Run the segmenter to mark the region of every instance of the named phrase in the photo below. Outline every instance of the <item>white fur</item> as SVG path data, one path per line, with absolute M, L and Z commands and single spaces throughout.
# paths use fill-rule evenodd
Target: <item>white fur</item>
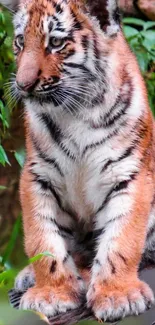
M 15 17 L 14 15 L 14 21 L 13 19 L 15 34 L 16 35 L 24 34 L 24 31 L 28 22 L 29 18 L 29 14 L 28 16 L 27 11 L 25 7 L 22 7 L 22 9 L 16 13 Z

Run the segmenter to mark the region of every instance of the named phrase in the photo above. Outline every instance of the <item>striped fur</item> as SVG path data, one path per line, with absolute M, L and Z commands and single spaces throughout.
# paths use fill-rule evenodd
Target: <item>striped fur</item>
M 93 311 L 97 318 L 112 321 L 129 315 L 142 313 L 153 304 L 154 298 L 150 287 L 138 279 L 138 268 L 141 261 L 154 258 L 155 236 L 154 164 L 155 166 L 153 119 L 149 108 L 145 86 L 135 58 L 128 47 L 121 30 L 117 5 L 115 0 L 78 1 L 68 0 L 33 0 L 21 2 L 19 9 L 14 18 L 15 35 L 14 48 L 18 67 L 14 90 L 23 98 L 25 105 L 25 118 L 27 159 L 22 173 L 20 189 L 25 237 L 25 248 L 27 255 L 31 257 L 43 251 L 50 251 L 55 258 L 45 257 L 35 263 L 33 274 L 28 277 L 26 269 L 17 277 L 15 288 L 22 292 L 33 283 L 35 273 L 35 286 L 27 291 L 22 298 L 19 308 L 39 310 L 49 316 L 78 307 L 82 303 L 81 296 L 87 296 L 87 304 Z

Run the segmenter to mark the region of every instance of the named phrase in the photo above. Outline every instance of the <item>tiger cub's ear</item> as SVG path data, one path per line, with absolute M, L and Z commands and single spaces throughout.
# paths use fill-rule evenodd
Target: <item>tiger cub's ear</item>
M 110 36 L 116 35 L 117 33 L 120 29 L 120 16 L 117 0 L 85 0 L 85 2 L 91 15 L 96 17 L 98 20 L 101 28 L 104 32 Z

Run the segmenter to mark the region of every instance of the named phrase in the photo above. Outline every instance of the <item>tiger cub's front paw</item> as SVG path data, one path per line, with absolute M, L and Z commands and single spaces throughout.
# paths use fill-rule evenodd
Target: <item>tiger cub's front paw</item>
M 53 316 L 60 313 L 64 313 L 70 310 L 76 309 L 77 308 L 81 305 L 83 301 L 82 300 L 83 298 L 82 293 L 74 291 L 71 287 L 67 287 L 63 286 L 59 287 L 52 287 L 46 286 L 41 288 L 37 287 L 30 288 L 23 296 L 20 303 L 20 309 L 27 310 L 31 309 L 42 313 L 48 317 Z
M 136 315 L 140 314 L 144 312 L 148 309 L 151 308 L 154 303 L 154 296 L 152 291 L 149 286 L 145 283 L 139 280 L 132 282 L 127 285 L 125 281 L 121 283 L 120 287 L 117 287 L 117 285 L 111 283 L 107 284 L 94 285 L 89 288 L 87 295 L 87 303 L 88 307 L 91 307 L 97 319 L 107 321 L 115 321 L 123 318 L 129 315 Z

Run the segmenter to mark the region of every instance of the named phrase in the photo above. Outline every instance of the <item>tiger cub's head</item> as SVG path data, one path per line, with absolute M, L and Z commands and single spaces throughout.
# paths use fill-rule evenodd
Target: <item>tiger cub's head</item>
M 106 85 L 105 78 L 107 63 L 106 58 L 111 50 L 111 46 L 120 31 L 119 16 L 116 0 L 13 0 L 0 0 L 4 5 L 9 6 L 15 11 L 14 20 L 14 52 L 17 64 L 17 72 L 14 87 L 18 94 L 33 101 L 42 103 L 52 103 L 55 107 L 60 106 L 69 111 L 74 111 L 81 108 L 83 105 L 91 107 L 100 101 Z

